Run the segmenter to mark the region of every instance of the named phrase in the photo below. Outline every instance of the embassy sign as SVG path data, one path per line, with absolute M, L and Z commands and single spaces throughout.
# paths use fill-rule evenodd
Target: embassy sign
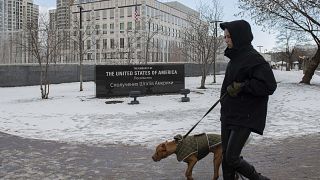
M 128 96 L 130 91 L 141 91 L 142 94 L 151 94 L 174 93 L 178 93 L 180 89 L 184 89 L 185 85 L 184 74 L 184 64 L 159 64 L 157 65 L 96 65 L 95 73 L 96 93 L 96 97 L 105 97 L 124 96 Z

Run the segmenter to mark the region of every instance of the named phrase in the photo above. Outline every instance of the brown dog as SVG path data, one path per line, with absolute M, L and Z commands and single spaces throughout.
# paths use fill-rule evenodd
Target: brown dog
M 151 158 L 155 161 L 159 161 L 162 159 L 166 158 L 174 153 L 177 155 L 178 161 L 183 161 L 187 163 L 188 167 L 185 173 L 185 175 L 188 180 L 192 180 L 192 170 L 196 163 L 211 152 L 214 153 L 214 157 L 213 161 L 214 167 L 214 175 L 213 180 L 217 180 L 219 176 L 219 168 L 221 164 L 222 160 L 222 150 L 221 139 L 220 135 L 214 134 L 206 134 L 205 133 L 201 134 L 192 136 L 188 136 L 184 138 L 180 135 L 175 136 L 173 140 L 164 142 L 158 145 L 154 154 Z

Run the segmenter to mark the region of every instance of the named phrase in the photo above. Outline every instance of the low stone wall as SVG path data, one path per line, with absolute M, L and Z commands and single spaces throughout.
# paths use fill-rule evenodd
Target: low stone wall
M 40 79 L 40 69 L 39 65 L 35 64 L 33 65 L 0 65 L 0 87 L 30 86 L 31 85 L 39 85 Z M 49 80 L 51 84 L 65 83 L 72 82 L 79 82 L 79 76 L 80 66 L 77 64 L 51 64 L 48 70 Z M 200 64 L 196 64 L 187 63 L 185 66 L 185 77 L 196 76 L 201 76 Z M 94 81 L 95 77 L 94 69 L 95 71 L 95 65 L 84 65 L 83 70 L 83 81 Z M 223 73 L 227 65 L 220 63 L 216 65 L 216 70 L 217 74 Z M 207 73 L 212 75 L 212 68 L 208 68 L 211 70 Z

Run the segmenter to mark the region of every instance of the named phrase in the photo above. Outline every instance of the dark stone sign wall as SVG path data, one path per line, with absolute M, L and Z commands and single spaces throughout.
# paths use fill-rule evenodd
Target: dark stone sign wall
M 28 86 L 35 85 L 39 85 L 40 81 L 40 76 L 41 70 L 37 64 L 30 64 L 26 65 L 0 65 L 0 87 Z M 75 82 L 79 82 L 79 78 L 80 68 L 79 64 L 50 64 L 48 71 L 48 79 L 51 84 L 64 83 Z M 185 77 L 190 77 L 201 76 L 201 65 L 192 63 L 186 63 L 184 64 L 178 64 L 180 65 L 184 65 Z M 95 81 L 95 64 L 84 64 L 83 69 L 83 81 Z M 226 63 L 217 63 L 215 67 L 217 74 L 223 74 L 226 68 Z M 209 67 L 208 75 L 212 73 L 212 67 Z
M 142 94 L 151 94 L 172 93 L 176 93 L 185 87 L 185 79 L 184 64 L 162 64 L 160 65 L 97 65 L 95 71 L 96 93 L 96 97 L 128 96 L 130 91 L 141 91 Z

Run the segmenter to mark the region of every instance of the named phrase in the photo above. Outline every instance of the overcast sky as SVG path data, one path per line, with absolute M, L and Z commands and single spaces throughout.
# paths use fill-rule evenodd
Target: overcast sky
M 244 19 L 251 23 L 254 37 L 253 44 L 254 47 L 258 50 L 260 49 L 256 46 L 263 46 L 261 49 L 262 52 L 273 50 L 271 49 L 275 47 L 275 35 L 273 34 L 269 34 L 268 32 L 264 32 L 262 31 L 262 27 L 258 26 L 256 26 L 252 20 L 248 17 L 236 17 L 233 15 L 240 11 L 237 7 L 237 0 L 220 0 L 221 5 L 223 8 L 223 21 L 230 21 L 240 19 Z M 34 3 L 40 5 L 40 10 L 41 12 L 45 12 L 49 9 L 54 9 L 56 6 L 56 0 L 34 0 Z M 196 10 L 198 9 L 198 7 L 200 0 L 176 0 L 177 1 L 190 7 Z M 172 0 L 158 0 L 161 2 L 167 2 Z M 202 2 L 207 3 L 205 2 L 210 2 L 210 0 L 201 0 Z

